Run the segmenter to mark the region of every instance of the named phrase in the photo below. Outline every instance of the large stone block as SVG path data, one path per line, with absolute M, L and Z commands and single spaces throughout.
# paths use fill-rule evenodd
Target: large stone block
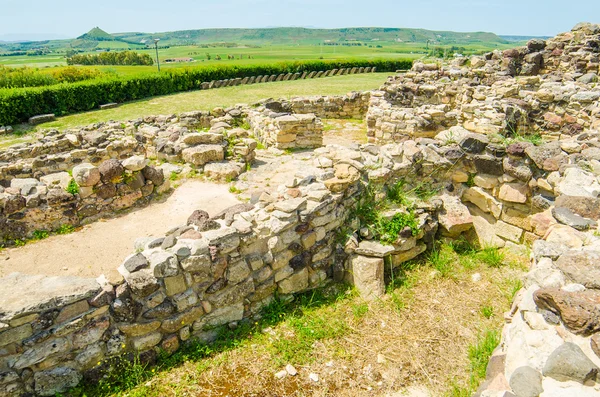
M 210 162 L 215 162 L 224 160 L 224 151 L 222 146 L 218 145 L 201 145 L 190 148 L 184 149 L 182 152 L 182 156 L 184 161 L 193 165 L 198 166 L 202 166 Z
M 362 297 L 367 300 L 373 300 L 383 296 L 385 291 L 384 278 L 384 261 L 382 257 L 380 258 L 368 257 L 357 255 L 350 260 L 350 278 Z
M 305 268 L 299 271 L 298 271 L 287 278 L 283 280 L 278 283 L 278 289 L 279 293 L 284 294 L 290 294 L 302 291 L 308 289 L 309 285 L 308 276 L 308 270 L 309 269 Z
M 41 396 L 53 396 L 66 391 L 75 386 L 81 381 L 82 375 L 74 369 L 65 367 L 59 367 L 46 371 L 36 372 L 34 376 L 35 392 Z

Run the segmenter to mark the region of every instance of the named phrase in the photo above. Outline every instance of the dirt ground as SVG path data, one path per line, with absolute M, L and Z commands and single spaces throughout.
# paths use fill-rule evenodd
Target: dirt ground
M 122 278 L 116 270 L 125 257 L 133 252 L 133 242 L 140 237 L 162 235 L 171 228 L 183 224 L 194 210 L 202 209 L 213 215 L 228 207 L 239 203 L 236 197 L 228 191 L 228 186 L 194 180 L 190 180 L 182 184 L 163 202 L 154 203 L 144 208 L 133 211 L 120 217 L 92 223 L 71 234 L 52 236 L 44 240 L 29 243 L 22 247 L 6 249 L 0 253 L 0 278 L 17 271 L 28 274 L 61 275 L 69 275 L 87 278 L 95 278 L 102 274 L 111 280 Z

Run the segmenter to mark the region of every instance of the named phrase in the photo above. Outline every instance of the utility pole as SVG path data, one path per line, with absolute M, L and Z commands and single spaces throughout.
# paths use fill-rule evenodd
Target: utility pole
M 160 66 L 158 50 L 158 43 L 160 40 L 159 38 L 155 38 L 154 40 L 156 53 L 156 58 L 157 62 L 158 72 L 160 72 Z

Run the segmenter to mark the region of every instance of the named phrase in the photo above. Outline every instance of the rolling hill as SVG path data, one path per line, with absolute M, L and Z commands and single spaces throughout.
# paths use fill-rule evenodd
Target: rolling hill
M 116 33 L 112 36 L 131 42 L 146 42 L 156 37 L 169 44 L 200 44 L 220 42 L 233 42 L 243 44 L 306 44 L 379 41 L 388 42 L 430 43 L 449 44 L 469 44 L 482 42 L 489 43 L 506 43 L 506 41 L 493 33 L 483 32 L 464 33 L 444 31 L 432 31 L 421 29 L 387 28 L 372 27 L 332 29 L 314 29 L 295 27 L 283 27 L 279 28 L 245 29 L 210 29 L 188 30 L 151 34 L 138 32 L 128 33 Z

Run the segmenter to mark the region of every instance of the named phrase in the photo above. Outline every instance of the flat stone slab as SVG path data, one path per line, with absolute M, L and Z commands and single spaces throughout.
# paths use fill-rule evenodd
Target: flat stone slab
M 46 114 L 42 115 L 39 115 L 31 117 L 28 119 L 29 124 L 35 125 L 55 120 L 55 114 Z
M 361 255 L 369 257 L 375 257 L 382 258 L 396 252 L 397 250 L 394 246 L 390 245 L 384 245 L 377 241 L 364 240 L 359 243 L 359 247 L 355 249 L 355 253 Z
M 101 110 L 115 108 L 119 106 L 119 104 L 117 103 L 109 103 L 105 104 L 101 104 L 99 107 Z
M 0 321 L 7 322 L 14 318 L 28 314 L 65 306 L 80 300 L 90 298 L 101 291 L 101 286 L 93 279 L 86 279 L 72 276 L 52 277 L 40 275 L 30 275 L 19 273 L 12 273 L 0 280 Z

